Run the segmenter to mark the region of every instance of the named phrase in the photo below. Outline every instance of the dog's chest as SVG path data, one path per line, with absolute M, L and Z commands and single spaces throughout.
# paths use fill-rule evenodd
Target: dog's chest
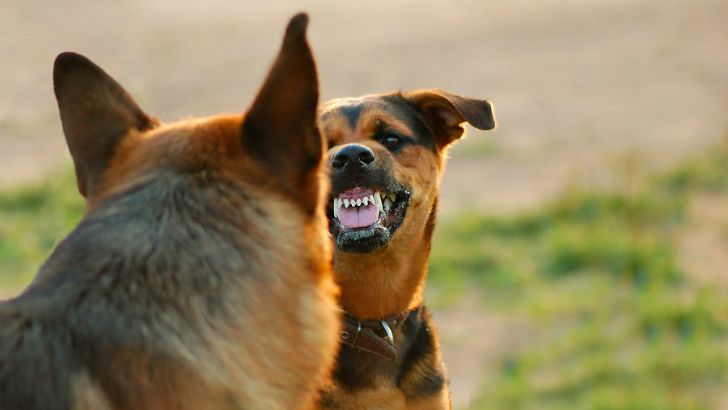
M 327 392 L 322 403 L 321 409 L 334 410 L 363 410 L 367 409 L 376 410 L 398 410 L 407 409 L 406 399 L 404 393 L 383 379 L 377 385 L 370 388 L 353 391 L 348 390 L 339 385 Z
M 382 385 L 369 389 L 352 392 L 345 390 L 338 386 L 327 393 L 321 409 L 332 410 L 439 410 L 450 409 L 449 394 L 446 389 L 439 393 L 418 399 L 407 398 L 404 392 L 395 386 L 383 384 Z

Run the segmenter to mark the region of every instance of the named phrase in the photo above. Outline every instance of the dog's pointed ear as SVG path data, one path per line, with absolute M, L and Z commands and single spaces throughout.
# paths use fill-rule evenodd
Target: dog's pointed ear
M 464 97 L 439 89 L 428 89 L 426 90 L 419 90 L 403 93 L 403 97 L 413 105 L 422 115 L 435 134 L 436 144 L 440 150 L 463 136 L 464 130 L 460 124 L 467 122 L 478 129 L 490 130 L 496 127 L 493 108 L 489 101 Z
M 306 38 L 308 16 L 300 12 L 289 21 L 280 51 L 263 85 L 244 119 L 242 130 L 243 150 L 277 178 L 282 187 L 296 197 L 318 191 L 318 184 L 310 180 L 312 173 L 318 170 L 323 157 L 323 145 L 317 124 L 317 112 L 319 96 L 317 74 L 314 59 Z M 316 206 L 315 201 L 308 199 L 308 206 Z
M 53 75 L 54 89 L 59 109 L 64 134 L 74 163 L 79 191 L 83 196 L 88 198 L 100 176 L 105 170 L 119 142 L 132 130 L 146 130 L 156 125 L 156 120 L 150 117 L 141 110 L 125 90 L 105 72 L 85 57 L 75 53 L 66 52 L 57 56 L 54 65 Z

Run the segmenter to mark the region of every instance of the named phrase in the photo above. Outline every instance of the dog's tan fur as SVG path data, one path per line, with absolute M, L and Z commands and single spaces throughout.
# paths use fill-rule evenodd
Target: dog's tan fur
M 305 38 L 306 16 L 300 14 L 291 20 L 278 58 L 247 115 L 223 115 L 165 124 L 145 114 L 115 81 L 83 56 L 65 52 L 57 58 L 53 75 L 63 126 L 76 169 L 79 189 L 86 199 L 88 211 L 83 221 L 55 250 L 24 294 L 0 306 L 0 409 L 307 409 L 313 404 L 334 360 L 339 325 L 331 269 L 331 252 L 322 205 L 328 183 L 320 172 L 324 149 L 316 124 L 318 89 L 314 62 Z
M 373 153 L 373 161 L 357 173 L 339 175 L 333 170 L 334 197 L 346 187 L 361 186 L 379 191 L 384 183 L 369 175 L 388 175 L 387 179 L 407 188 L 409 203 L 402 223 L 383 246 L 362 250 L 343 249 L 336 238 L 341 234 L 338 228 L 331 228 L 337 244 L 334 251 L 335 278 L 341 289 L 340 303 L 343 309 L 354 318 L 366 320 L 379 320 L 412 311 L 422 305 L 431 240 L 435 224 L 440 181 L 445 167 L 447 147 L 463 135 L 462 123 L 468 122 L 481 129 L 490 129 L 495 126 L 491 106 L 487 101 L 466 98 L 441 90 L 421 90 L 412 92 L 373 95 L 333 100 L 323 105 L 321 115 L 323 132 L 329 142 L 329 161 L 335 161 L 339 152 L 353 144 L 367 148 Z M 420 308 L 394 331 L 395 346 L 401 356 L 392 362 L 343 345 L 333 384 L 324 394 L 320 406 L 331 409 L 446 409 L 451 405 L 437 336 L 425 308 Z M 404 137 L 405 146 L 390 146 L 385 143 L 388 134 Z M 347 184 L 346 177 L 368 182 Z M 337 219 L 330 213 L 332 227 Z

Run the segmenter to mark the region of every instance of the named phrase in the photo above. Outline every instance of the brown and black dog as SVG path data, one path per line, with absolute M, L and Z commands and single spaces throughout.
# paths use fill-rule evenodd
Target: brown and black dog
M 75 164 L 78 186 L 89 208 L 82 222 L 55 249 L 30 286 L 20 296 L 0 305 L 0 409 L 310 409 L 334 362 L 340 322 L 331 272 L 331 250 L 324 207 L 328 181 L 321 172 L 325 149 L 317 125 L 318 84 L 315 66 L 305 35 L 307 16 L 299 14 L 290 21 L 280 53 L 248 113 L 215 116 L 164 124 L 144 113 L 118 83 L 86 58 L 70 52 L 59 55 L 54 66 L 54 86 L 65 136 Z
M 323 105 L 320 112 L 322 130 L 329 143 L 329 154 L 332 176 L 332 198 L 328 208 L 330 230 L 335 244 L 334 257 L 335 278 L 341 289 L 340 303 L 345 312 L 344 325 L 341 336 L 342 345 L 332 384 L 323 394 L 320 407 L 328 409 L 450 409 L 450 397 L 438 342 L 430 316 L 423 304 L 423 293 L 431 241 L 436 219 L 439 185 L 444 169 L 447 147 L 463 135 L 462 123 L 467 122 L 480 129 L 489 130 L 496 126 L 489 101 L 461 97 L 445 91 L 433 89 L 332 100 Z

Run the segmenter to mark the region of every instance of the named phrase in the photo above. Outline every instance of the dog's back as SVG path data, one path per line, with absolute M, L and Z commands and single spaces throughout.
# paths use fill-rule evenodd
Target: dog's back
M 118 84 L 85 58 L 69 53 L 59 56 L 54 71 L 54 82 L 65 132 L 76 169 L 80 189 L 90 209 L 78 227 L 57 247 L 26 291 L 19 297 L 0 306 L 0 409 L 111 408 L 125 409 L 208 408 L 290 409 L 308 407 L 326 376 L 335 353 L 337 326 L 326 224 L 321 204 L 324 187 L 319 173 L 323 147 L 314 121 L 318 94 L 315 67 L 305 39 L 306 16 L 297 16 L 291 21 L 278 59 L 248 114 L 195 119 L 165 126 L 142 112 Z

